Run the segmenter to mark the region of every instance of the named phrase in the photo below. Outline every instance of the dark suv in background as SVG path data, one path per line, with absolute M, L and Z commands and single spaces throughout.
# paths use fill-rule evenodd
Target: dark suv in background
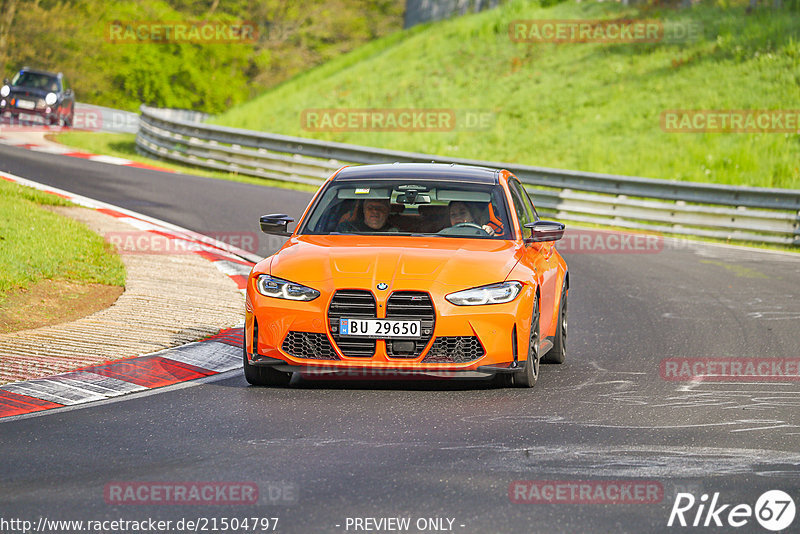
M 0 116 L 9 113 L 15 119 L 22 115 L 36 115 L 42 118 L 49 124 L 72 126 L 74 115 L 74 96 L 62 74 L 27 68 L 22 68 L 11 80 L 5 79 L 0 91 Z

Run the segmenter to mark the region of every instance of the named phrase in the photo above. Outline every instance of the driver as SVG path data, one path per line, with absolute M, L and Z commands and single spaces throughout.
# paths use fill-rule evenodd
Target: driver
M 451 201 L 449 205 L 449 214 L 451 227 L 459 224 L 470 223 L 480 227 L 490 236 L 495 236 L 495 230 L 490 226 L 488 224 L 484 225 L 477 223 L 472 211 L 466 202 L 458 201 Z
M 366 199 L 363 203 L 363 220 L 351 221 L 343 221 L 338 225 L 337 231 L 343 233 L 360 232 L 398 232 L 397 228 L 391 226 L 388 222 L 388 218 L 390 210 L 390 204 L 389 199 Z

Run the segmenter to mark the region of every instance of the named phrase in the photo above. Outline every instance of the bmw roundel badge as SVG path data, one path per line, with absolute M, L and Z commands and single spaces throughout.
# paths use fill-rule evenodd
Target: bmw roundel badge
M 377 285 L 377 289 L 380 290 L 384 290 L 388 289 L 388 284 L 382 282 Z

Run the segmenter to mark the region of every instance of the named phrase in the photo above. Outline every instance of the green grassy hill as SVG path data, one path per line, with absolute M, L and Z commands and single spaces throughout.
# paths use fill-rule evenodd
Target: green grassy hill
M 689 10 L 628 8 L 616 3 L 570 2 L 542 9 L 537 3 L 512 1 L 494 10 L 400 32 L 371 43 L 290 80 L 214 119 L 217 124 L 373 146 L 461 157 L 487 159 L 562 168 L 660 178 L 773 187 L 800 187 L 800 135 L 776 133 L 666 133 L 660 128 L 661 111 L 676 109 L 800 109 L 800 18 L 796 11 L 761 8 L 747 15 L 743 3 L 726 7 L 699 5 Z M 585 44 L 515 43 L 508 37 L 509 22 L 521 19 L 575 19 L 626 18 L 661 19 L 666 25 L 699 23 L 703 29 L 700 38 L 690 43 Z M 491 112 L 494 124 L 482 131 L 414 132 L 315 132 L 302 129 L 302 111 L 317 108 L 442 108 Z

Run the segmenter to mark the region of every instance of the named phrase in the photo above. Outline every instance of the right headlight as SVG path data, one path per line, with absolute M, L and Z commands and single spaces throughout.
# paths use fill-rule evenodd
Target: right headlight
M 509 281 L 460 291 L 446 295 L 445 299 L 453 304 L 460 306 L 499 304 L 513 301 L 519 294 L 522 288 L 522 283 L 515 281 Z
M 289 300 L 304 301 L 309 301 L 313 300 L 319 296 L 321 292 L 297 283 L 292 282 L 268 275 L 263 274 L 258 276 L 256 283 L 258 291 L 264 296 Z
M 0 96 L 5 97 L 7 97 L 10 93 L 10 87 L 7 85 L 5 85 L 0 88 Z

